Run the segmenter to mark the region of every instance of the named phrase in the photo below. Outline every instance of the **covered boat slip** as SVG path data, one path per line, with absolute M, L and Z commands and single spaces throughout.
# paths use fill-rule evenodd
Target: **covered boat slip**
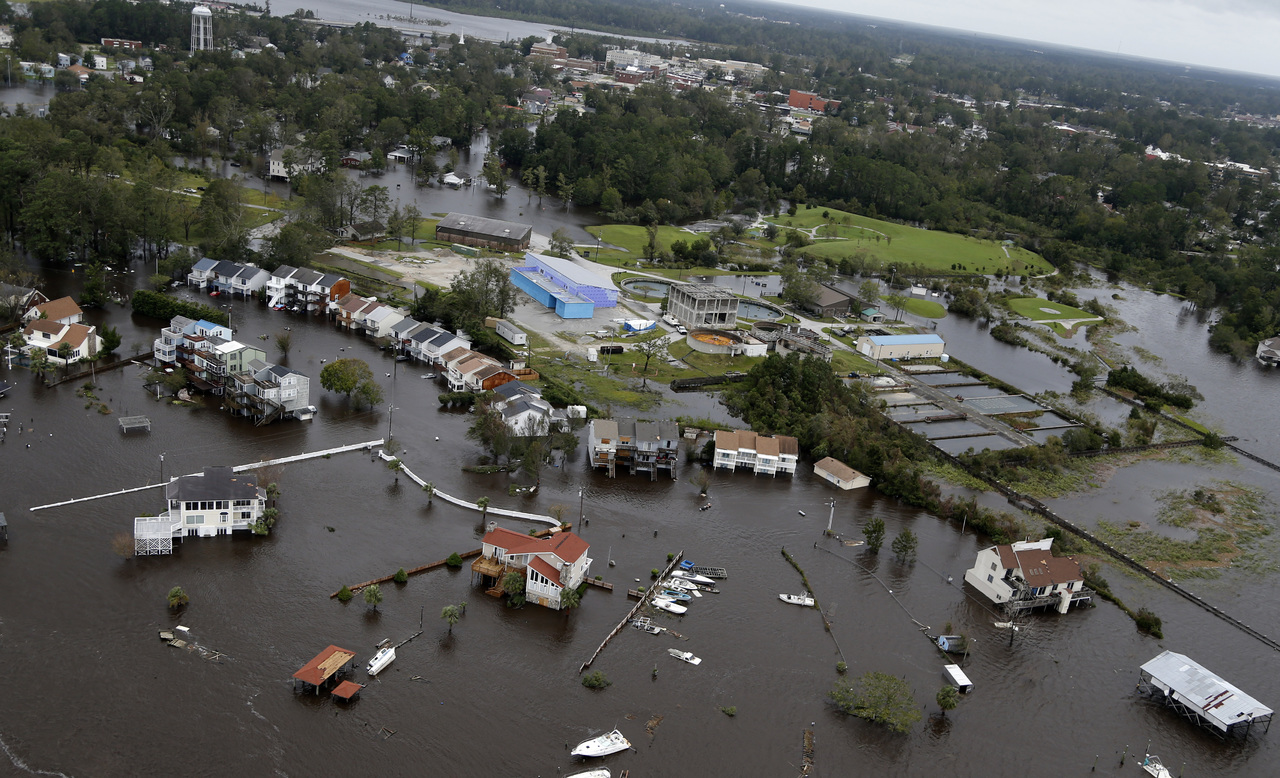
M 293 674 L 294 681 L 302 681 L 304 692 L 314 687 L 316 695 L 323 688 L 338 679 L 348 671 L 356 656 L 355 652 L 332 645 L 330 645 L 305 664 L 302 668 Z
M 1222 735 L 1235 734 L 1247 735 L 1254 724 L 1264 725 L 1263 733 L 1269 731 L 1273 710 L 1185 655 L 1166 651 L 1141 666 L 1139 691 L 1157 697 L 1187 718 L 1211 729 Z

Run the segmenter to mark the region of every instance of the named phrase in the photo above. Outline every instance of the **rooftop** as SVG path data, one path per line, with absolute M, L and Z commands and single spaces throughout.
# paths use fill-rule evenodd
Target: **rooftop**
M 464 231 L 499 238 L 521 240 L 529 235 L 533 229 L 531 225 L 466 214 L 450 213 L 439 221 L 437 229 Z
M 945 344 L 943 338 L 935 334 L 925 334 L 921 335 L 877 335 L 869 336 L 869 340 L 876 345 L 913 345 L 936 344 Z
M 332 645 L 330 645 L 308 662 L 299 670 L 293 674 L 294 678 L 317 686 L 321 684 L 355 658 L 355 652 Z
M 535 259 L 549 269 L 563 276 L 579 286 L 594 286 L 609 289 L 615 288 L 608 277 L 578 265 L 572 261 L 533 252 L 526 252 L 526 259 Z
M 185 501 L 214 500 L 254 499 L 258 496 L 256 475 L 248 474 L 236 474 L 231 467 L 206 467 L 202 474 L 181 477 L 170 482 L 166 488 L 167 498 Z
M 47 318 L 55 321 L 82 314 L 82 310 L 71 297 L 65 296 L 36 306 L 33 310 L 39 312 L 34 315 L 46 314 Z
M 713 284 L 693 283 L 671 284 L 670 290 L 673 294 L 678 291 L 683 295 L 697 299 L 723 299 L 736 297 L 730 289 Z
M 1216 674 L 1184 655 L 1166 650 L 1140 667 L 1142 672 L 1168 689 L 1168 694 L 1177 701 L 1193 709 L 1213 727 L 1225 731 L 1233 726 L 1273 714 L 1272 710 Z

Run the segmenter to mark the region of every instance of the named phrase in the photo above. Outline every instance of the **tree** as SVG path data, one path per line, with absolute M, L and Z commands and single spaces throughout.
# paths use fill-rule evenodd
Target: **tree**
M 168 593 L 167 597 L 168 607 L 171 609 L 177 609 L 189 603 L 190 599 L 181 586 L 174 586 Z
M 408 579 L 408 575 L 404 568 L 401 566 L 393 576 L 393 581 L 398 584 L 402 584 L 406 583 Z
M 503 318 L 514 308 L 516 300 L 516 288 L 510 280 L 510 268 L 497 259 L 485 258 L 475 263 L 471 269 L 460 273 L 451 281 L 450 288 L 456 303 L 456 310 L 464 311 L 478 322 L 489 316 Z
M 908 528 L 904 528 L 895 538 L 891 547 L 899 562 L 905 562 L 914 557 L 918 541 L 913 532 Z
M 562 228 L 558 228 L 551 234 L 550 245 L 551 252 L 568 256 L 573 246 L 573 242 L 567 231 Z
M 239 181 L 230 179 L 217 179 L 208 184 L 197 209 L 197 217 L 203 233 L 202 245 L 211 256 L 234 261 L 244 258 L 248 252 L 248 220 Z
M 896 318 L 901 321 L 902 312 L 907 303 L 907 299 L 904 295 L 897 293 L 891 293 L 884 299 L 897 311 Z
M 383 597 L 379 584 L 370 584 L 363 589 L 363 598 L 366 603 L 371 606 L 373 610 L 377 611 L 378 605 L 383 601 Z
M 941 687 L 936 696 L 936 701 L 942 711 L 944 718 L 948 711 L 955 709 L 958 705 L 959 699 L 959 692 L 957 687 L 949 684 Z
M 561 609 L 568 610 L 579 607 L 581 600 L 581 595 L 577 589 L 570 587 L 563 590 L 560 595 L 560 601 Z
M 336 597 L 339 601 L 345 603 L 350 601 L 354 596 L 354 595 L 348 586 L 344 584 L 337 594 Z
M 661 335 L 656 335 L 648 340 L 637 343 L 633 348 L 634 352 L 638 353 L 644 357 L 643 365 L 641 369 L 642 379 L 642 388 L 647 388 L 647 370 L 652 358 L 660 355 L 667 351 L 665 340 Z
M 893 732 L 905 733 L 923 716 L 916 706 L 910 685 L 903 679 L 880 672 L 868 672 L 851 684 L 845 679 L 837 680 L 828 695 L 842 712 L 885 725 Z
M 364 189 L 359 198 L 357 208 L 367 219 L 375 221 L 383 221 L 390 207 L 390 194 L 386 186 L 374 185 Z
M 491 501 L 489 497 L 483 496 L 476 501 L 476 505 L 482 510 L 482 523 L 487 516 L 487 509 Z
M 461 613 L 458 605 L 447 605 L 442 608 L 440 617 L 447 622 L 449 634 L 451 634 L 453 626 L 460 620 Z
M 282 355 L 288 355 L 291 349 L 292 336 L 290 331 L 280 331 L 274 335 L 274 343 Z
M 858 296 L 861 301 L 870 306 L 877 306 L 879 301 L 879 283 L 873 279 L 865 279 L 859 286 Z
M 445 562 L 446 566 L 456 569 L 461 567 L 463 563 L 462 557 L 455 551 L 451 553 Z
M 353 406 L 357 409 L 366 406 L 371 409 L 384 401 L 384 395 L 382 387 L 370 378 L 362 380 L 351 395 Z
M 525 582 L 525 576 L 522 572 L 515 570 L 510 570 L 503 577 L 501 582 L 503 591 L 508 595 L 508 603 L 509 607 L 519 607 L 524 604 L 525 600 L 524 596 L 526 580 Z
M 882 518 L 877 517 L 873 517 L 864 524 L 863 533 L 869 553 L 878 553 L 883 543 L 885 531 L 885 524 Z
M 486 156 L 483 164 L 482 175 L 487 183 L 501 199 L 509 189 L 509 185 L 506 181 L 504 172 L 495 152 L 491 150 Z
M 320 382 L 322 387 L 327 390 L 343 394 L 349 397 L 360 387 L 362 382 L 372 380 L 373 374 L 367 363 L 362 360 L 354 358 L 342 358 L 328 364 L 321 369 Z
M 429 505 L 432 504 L 433 496 L 434 498 L 435 487 L 433 482 L 428 482 L 423 486 L 423 490 L 427 493 L 428 497 L 428 501 Z

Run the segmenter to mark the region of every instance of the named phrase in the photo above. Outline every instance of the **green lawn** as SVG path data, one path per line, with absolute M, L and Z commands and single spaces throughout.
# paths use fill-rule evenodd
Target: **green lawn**
M 643 258 L 645 248 L 648 242 L 648 234 L 644 227 L 636 225 L 620 225 L 615 224 L 586 228 L 589 233 L 601 239 L 603 243 L 611 244 L 614 248 L 601 245 L 599 262 L 611 259 L 630 259 L 632 263 Z M 664 225 L 658 228 L 657 240 L 660 250 L 669 250 L 672 243 L 680 239 L 690 243 L 700 237 L 678 228 Z M 595 247 L 591 245 L 592 257 L 595 260 L 594 251 Z
M 833 352 L 832 363 L 832 369 L 839 375 L 847 375 L 851 372 L 857 372 L 861 374 L 873 373 L 878 370 L 878 366 L 872 361 L 859 354 L 838 349 Z M 848 342 L 845 338 L 840 339 Z
M 1090 312 L 1058 303 L 1050 302 L 1041 298 L 1014 298 L 1006 301 L 1007 307 L 1014 313 L 1035 321 L 1052 321 L 1082 319 L 1093 319 L 1102 320 L 1102 318 Z
M 931 300 L 927 300 L 914 297 L 905 297 L 905 301 L 903 305 L 903 310 L 912 314 L 928 318 L 939 319 L 946 317 L 946 308 L 939 303 Z M 881 299 L 886 301 L 886 306 L 888 306 L 887 299 L 883 297 Z
M 887 267 L 896 264 L 920 266 L 928 270 L 951 271 L 954 264 L 958 272 L 993 274 L 998 270 L 1030 274 L 1049 273 L 1053 267 L 1040 256 L 1020 248 L 951 233 L 913 228 L 832 209 L 816 208 L 801 209 L 795 216 L 782 215 L 769 220 L 779 226 L 806 229 L 829 224 L 822 214 L 827 213 L 836 224 L 823 227 L 818 233 L 839 236 L 820 240 L 802 250 L 812 255 L 837 260 L 853 256 L 857 252 L 864 252 L 868 261 Z

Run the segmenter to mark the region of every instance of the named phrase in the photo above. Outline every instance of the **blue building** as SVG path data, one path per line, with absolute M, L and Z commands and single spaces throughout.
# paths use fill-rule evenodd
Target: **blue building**
M 510 277 L 513 284 L 541 304 L 552 309 L 563 318 L 591 318 L 596 307 L 616 307 L 618 291 L 608 278 L 581 267 L 571 261 L 526 251 L 524 266 L 512 269 Z

